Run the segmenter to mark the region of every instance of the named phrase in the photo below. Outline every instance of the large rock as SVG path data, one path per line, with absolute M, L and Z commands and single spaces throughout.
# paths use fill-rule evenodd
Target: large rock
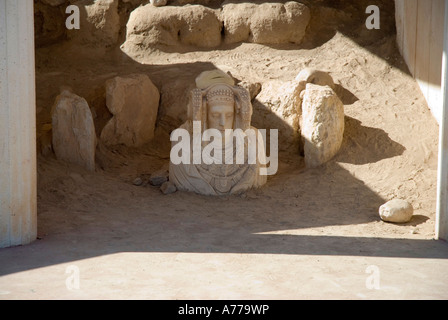
M 77 43 L 83 45 L 110 47 L 117 43 L 120 29 L 120 17 L 118 13 L 118 0 L 98 0 L 94 1 L 88 0 L 71 0 L 70 3 L 79 7 L 80 9 L 80 29 L 76 29 L 68 30 L 68 38 Z
M 214 10 L 205 7 L 201 5 L 191 5 L 183 7 L 170 6 L 158 7 L 149 4 L 138 8 L 131 13 L 127 26 L 127 40 L 123 47 L 126 52 L 141 48 L 145 49 L 159 45 L 173 46 L 180 45 L 203 47 L 217 47 L 221 42 L 221 34 L 222 24 L 219 20 Z
M 321 86 L 313 84 L 307 84 L 305 91 L 302 92 L 303 97 L 302 106 L 302 116 L 301 133 L 304 140 L 304 148 L 305 162 L 307 167 L 316 167 L 328 161 L 336 155 L 342 145 L 344 130 L 344 108 L 342 103 L 333 90 L 328 86 Z
M 122 144 L 129 146 L 138 147 L 151 140 L 154 136 L 154 132 L 159 104 L 160 96 L 159 92 L 148 76 L 141 74 L 134 74 L 123 77 L 116 77 L 106 82 L 106 104 L 113 117 L 106 125 L 101 132 L 101 139 L 105 145 L 113 145 Z
M 179 75 L 178 79 L 163 82 L 160 87 L 161 97 L 161 103 L 159 113 L 159 123 L 169 131 L 170 131 L 178 127 L 188 119 L 188 106 L 191 94 L 190 95 L 191 90 L 195 88 L 194 81 L 189 75 Z
M 309 8 L 304 4 L 293 1 L 283 3 L 264 3 L 260 4 L 248 3 L 235 3 L 232 1 L 225 1 L 223 5 L 221 16 L 224 25 L 225 43 L 234 43 L 246 41 L 263 44 L 293 43 L 297 44 L 301 42 L 304 36 L 311 17 Z
M 254 108 L 254 112 L 252 118 L 252 122 L 254 126 L 260 129 L 277 129 L 279 134 L 279 150 L 292 150 L 297 151 L 300 145 L 300 124 L 301 104 L 300 93 L 302 89 L 297 81 L 287 81 L 273 80 L 264 83 L 253 104 Z
M 413 215 L 413 208 L 411 204 L 404 200 L 400 199 L 394 199 L 380 206 L 379 211 L 380 216 L 383 221 L 397 223 L 405 223 L 410 221 Z
M 91 171 L 95 171 L 95 159 L 96 137 L 92 115 L 88 105 L 85 99 L 65 90 L 57 97 L 52 110 L 52 136 L 53 148 L 57 158 L 58 159 L 82 166 Z

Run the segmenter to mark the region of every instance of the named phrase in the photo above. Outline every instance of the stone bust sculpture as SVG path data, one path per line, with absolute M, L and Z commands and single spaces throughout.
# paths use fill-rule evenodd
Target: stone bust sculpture
M 189 133 L 189 145 L 193 151 L 186 159 L 188 163 L 176 163 L 171 156 L 169 172 L 169 180 L 175 184 L 178 190 L 189 191 L 207 195 L 238 194 L 252 188 L 257 188 L 265 184 L 267 179 L 266 175 L 260 174 L 260 169 L 266 164 L 264 145 L 257 130 L 250 126 L 252 110 L 249 94 L 246 89 L 234 85 L 232 78 L 221 71 L 215 70 L 202 73 L 196 80 L 197 89 L 192 90 L 191 102 L 189 106 L 189 119 L 180 128 Z M 256 141 L 258 156 L 255 161 L 250 161 L 249 143 Z M 236 132 L 255 132 L 255 140 L 251 140 L 245 135 L 232 134 Z M 195 148 L 201 152 L 202 161 L 194 161 Z M 202 140 L 195 140 L 194 136 L 198 130 Z M 214 150 L 213 154 L 205 152 L 206 148 Z M 172 134 L 172 143 L 173 149 L 176 144 Z M 205 133 L 210 132 L 214 133 L 211 138 Z

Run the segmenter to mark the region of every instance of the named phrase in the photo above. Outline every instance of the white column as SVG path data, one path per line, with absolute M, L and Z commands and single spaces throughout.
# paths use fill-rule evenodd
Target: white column
M 27 244 L 36 239 L 37 230 L 36 187 L 36 149 L 35 90 L 34 37 L 34 23 L 33 0 L 0 0 L 0 248 L 5 247 Z
M 447 80 L 448 74 L 448 2 L 445 2 L 445 28 L 443 60 L 442 73 L 442 96 L 443 102 L 442 115 L 440 123 L 439 154 L 438 181 L 438 194 L 436 214 L 436 239 L 441 239 L 448 240 L 448 78 Z

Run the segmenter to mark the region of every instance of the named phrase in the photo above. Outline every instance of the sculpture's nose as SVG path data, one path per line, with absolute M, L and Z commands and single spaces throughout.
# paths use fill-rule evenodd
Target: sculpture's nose
M 225 115 L 226 114 L 222 114 L 220 117 L 219 124 L 221 127 L 225 127 L 226 120 Z

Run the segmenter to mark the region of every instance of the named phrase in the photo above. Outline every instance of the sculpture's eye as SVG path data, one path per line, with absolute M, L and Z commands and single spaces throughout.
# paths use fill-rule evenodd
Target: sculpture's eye
M 212 117 L 215 118 L 219 118 L 220 116 L 220 114 L 218 113 L 212 113 Z
M 227 113 L 226 116 L 227 119 L 229 119 L 233 117 L 233 113 Z

